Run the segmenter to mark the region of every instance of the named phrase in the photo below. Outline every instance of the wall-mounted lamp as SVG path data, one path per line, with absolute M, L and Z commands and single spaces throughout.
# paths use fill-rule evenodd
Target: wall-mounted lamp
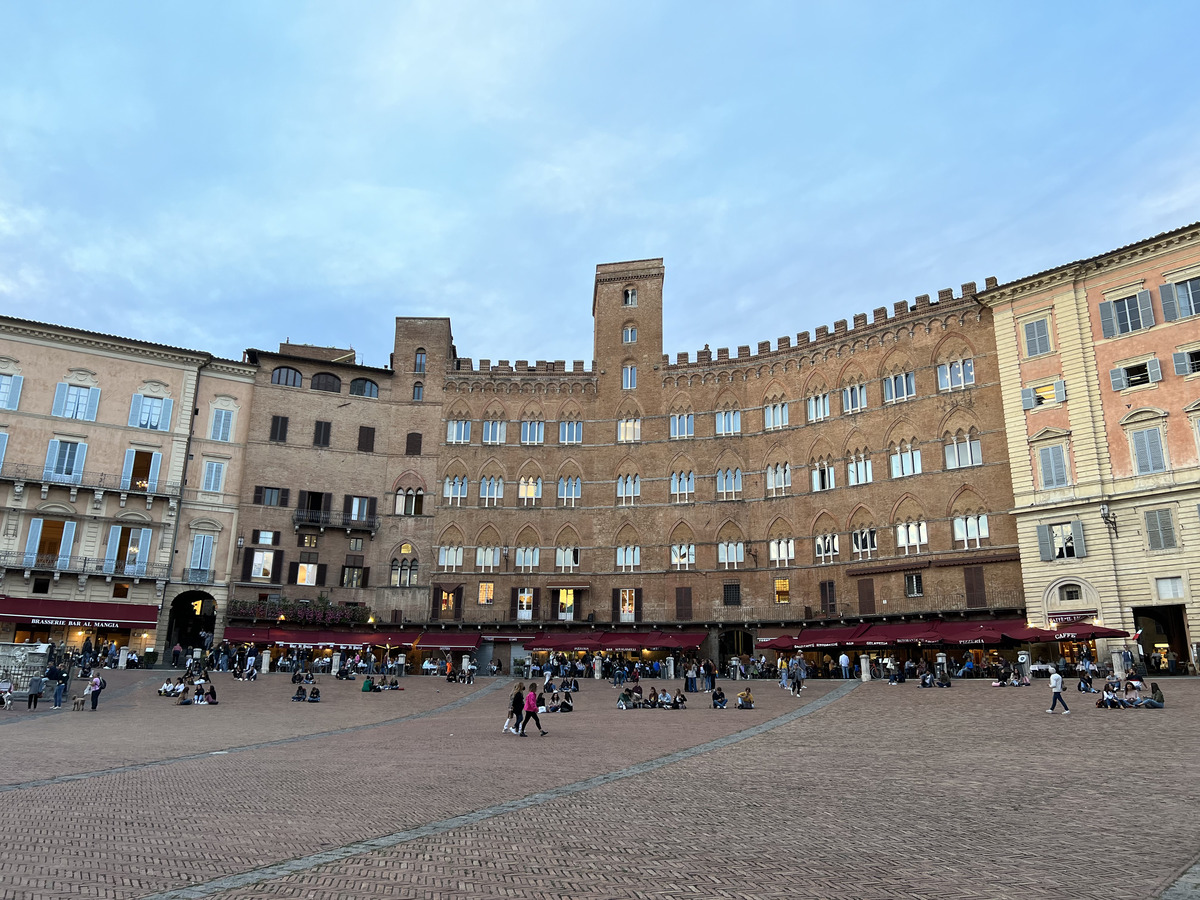
M 1112 533 L 1114 537 L 1117 536 L 1117 524 L 1115 514 L 1111 512 L 1107 503 L 1102 503 L 1099 509 L 1102 520 Z
M 245 540 L 244 536 L 238 536 L 237 538 L 236 545 L 239 550 L 243 549 L 245 544 Z

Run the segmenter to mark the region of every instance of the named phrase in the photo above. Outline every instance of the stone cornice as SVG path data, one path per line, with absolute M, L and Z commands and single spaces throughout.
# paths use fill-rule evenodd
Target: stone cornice
M 144 359 L 198 367 L 212 359 L 210 354 L 132 339 L 7 317 L 0 317 L 0 335 L 21 339 L 62 344 L 88 350 L 126 355 Z

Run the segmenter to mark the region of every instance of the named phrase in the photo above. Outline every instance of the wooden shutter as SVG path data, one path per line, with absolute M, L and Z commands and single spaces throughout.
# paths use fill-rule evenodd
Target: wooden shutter
M 377 497 L 370 497 L 368 500 L 368 508 L 367 512 L 368 516 L 372 518 L 376 516 L 377 512 Z
M 325 586 L 327 574 L 327 564 L 318 564 L 317 568 L 316 581 L 316 586 Z
M 519 593 L 519 589 L 515 587 L 511 589 L 510 610 L 510 621 L 516 621 L 518 617 Z
M 614 588 L 612 592 L 611 622 L 615 623 L 620 621 L 620 589 Z
M 1071 523 L 1073 548 L 1075 557 L 1081 558 L 1087 555 L 1083 529 L 1083 523 L 1079 520 L 1073 520 Z
M 252 572 L 254 551 L 248 547 L 244 552 L 242 571 L 242 582 L 249 582 L 252 577 Z
M 281 543 L 281 536 L 282 532 L 278 531 L 272 531 L 272 545 L 277 546 Z
M 358 449 L 361 452 L 374 452 L 375 428 L 367 426 L 360 426 L 359 430 Z
M 453 618 L 460 621 L 463 617 L 463 598 L 464 590 L 460 585 L 453 593 Z
M 1165 321 L 1175 321 L 1178 317 L 1178 309 L 1174 284 L 1164 284 L 1159 287 L 1159 292 Z
M 1037 539 L 1039 550 L 1039 556 L 1042 561 L 1050 561 L 1055 558 L 1053 542 L 1050 525 L 1037 525 Z
M 162 431 L 170 431 L 170 422 L 173 410 L 173 400 L 169 398 L 163 400 L 163 404 L 160 417 L 159 424 L 157 430 Z
M 1037 399 L 1036 392 L 1031 388 L 1024 388 L 1021 390 L 1022 410 L 1033 410 L 1037 405 Z
M 963 568 L 966 599 L 967 608 L 986 608 L 986 598 L 982 565 Z
M 635 588 L 635 611 L 634 618 L 635 622 L 641 622 L 643 618 L 643 592 L 642 588 Z
M 298 493 L 298 499 L 297 508 L 300 510 L 308 510 L 308 500 L 309 492 L 305 490 L 300 490 Z
M 292 585 L 296 585 L 298 582 L 298 577 L 299 561 L 294 561 L 289 564 L 288 573 L 287 584 Z
M 362 569 L 360 585 L 363 589 L 369 587 L 370 567 L 366 567 Z M 456 618 L 461 618 L 461 610 L 456 608 Z
M 577 590 L 572 609 L 572 619 L 578 622 L 581 618 L 581 596 Z
M 442 585 L 434 582 L 431 589 L 432 595 L 431 610 L 430 617 L 431 621 L 437 621 L 440 617 L 440 612 Z
M 535 587 L 532 591 L 532 619 L 535 621 L 540 621 L 540 589 Z
M 1109 301 L 1104 301 L 1099 304 L 1099 308 L 1102 330 L 1102 336 L 1105 338 L 1113 338 L 1116 334 L 1116 327 L 1113 303 Z
M 280 498 L 279 503 L 281 507 L 288 507 L 290 500 L 290 490 L 283 487 L 280 491 Z
M 407 434 L 406 443 L 406 455 L 413 456 L 417 456 L 421 455 L 422 449 L 422 434 L 418 432 L 411 432 Z
M 1174 374 L 1184 376 L 1190 374 L 1190 368 L 1187 352 L 1176 352 L 1172 354 L 1174 369 Z
M 331 511 L 332 505 L 332 493 L 323 493 L 323 501 L 322 510 L 327 513 Z
M 876 611 L 874 584 L 873 579 L 869 578 L 863 578 L 858 581 L 858 585 L 859 615 L 873 615 Z
M 251 544 L 258 544 L 260 536 L 260 530 L 256 529 L 252 529 L 251 534 Z
M 348 520 L 351 516 L 353 499 L 352 495 L 344 495 L 343 514 Z
M 692 587 L 677 587 L 675 592 L 676 610 L 676 619 L 680 621 L 690 621 L 692 618 Z
M 1153 357 L 1147 361 L 1148 374 L 1150 383 L 1156 383 L 1162 381 L 1162 377 L 1161 364 L 1157 357 Z
M 1150 292 L 1144 289 L 1137 292 L 1136 298 L 1138 303 L 1140 322 L 1143 329 L 1153 326 L 1155 323 L 1153 311 L 1153 306 Z
M 263 493 L 264 489 L 263 486 L 254 486 L 253 503 L 257 505 L 261 505 L 263 501 Z
M 1055 401 L 1060 403 L 1066 401 L 1065 381 L 1061 380 L 1055 380 L 1053 384 L 1054 397 Z

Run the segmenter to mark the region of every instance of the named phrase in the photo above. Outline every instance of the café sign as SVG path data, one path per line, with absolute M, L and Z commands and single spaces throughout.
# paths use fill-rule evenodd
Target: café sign
M 127 627 L 136 627 L 112 621 L 84 619 L 31 617 L 31 623 L 35 625 L 63 626 L 70 627 L 95 628 L 109 628 L 113 629 Z

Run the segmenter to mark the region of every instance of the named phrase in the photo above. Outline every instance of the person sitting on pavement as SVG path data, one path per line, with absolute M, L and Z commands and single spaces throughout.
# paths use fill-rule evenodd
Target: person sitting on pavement
M 1128 680 L 1125 685 L 1124 694 L 1123 698 L 1128 706 L 1136 706 L 1141 699 L 1140 692 L 1140 682 L 1135 682 L 1132 680 Z
M 658 695 L 656 690 L 651 684 L 646 692 L 642 704 L 643 708 L 650 709 L 657 708 L 658 704 Z
M 303 684 L 311 684 L 315 683 L 315 678 L 312 672 L 310 671 L 304 673 L 303 678 Z
M 1116 694 L 1110 685 L 1106 683 L 1101 696 L 1097 701 L 1097 708 L 1117 709 L 1124 707 L 1123 702 Z
M 546 706 L 546 711 L 551 713 L 556 712 L 560 709 L 561 703 L 561 699 L 558 691 L 553 691 Z
M 216 690 L 214 685 L 210 683 L 204 695 L 204 703 L 211 705 L 218 705 Z
M 367 676 L 363 681 L 361 688 L 361 692 L 372 692 L 374 686 L 374 682 L 372 676 Z
M 716 709 L 722 709 L 726 708 L 727 701 L 726 696 L 722 688 L 718 686 L 713 689 L 711 696 L 713 708 Z
M 629 692 L 632 696 L 635 702 L 639 707 L 642 705 L 643 697 L 643 690 L 640 684 L 634 682 L 630 682 Z
M 314 686 L 311 691 L 307 699 L 307 702 L 320 702 L 321 698 L 320 691 L 319 687 Z
M 672 700 L 672 708 L 677 709 L 682 709 L 686 708 L 687 696 L 679 689 L 677 689 Z
M 159 696 L 174 696 L 174 685 L 168 676 L 158 691 Z
M 675 709 L 672 696 L 665 687 L 659 691 L 658 700 L 659 708 L 664 709 Z
M 305 688 L 302 685 L 297 687 L 295 694 L 290 698 L 295 702 L 305 702 L 308 696 Z
M 1115 672 L 1110 672 L 1106 679 L 1106 685 L 1115 693 L 1121 689 L 1121 683 L 1120 679 Z
M 939 688 L 948 688 L 952 687 L 952 682 L 948 670 L 941 668 L 935 681 L 935 686 Z
M 192 705 L 193 701 L 190 694 L 186 690 L 176 695 L 176 705 Z
M 256 681 L 259 673 L 258 667 L 249 667 L 246 672 L 243 681 L 253 682 Z
M 623 710 L 636 708 L 638 704 L 629 688 L 625 686 L 617 701 L 617 707 Z
M 291 684 L 301 684 L 304 680 L 304 676 L 298 670 L 292 674 L 291 679 Z
M 559 713 L 572 712 L 573 710 L 573 700 L 570 693 L 566 693 L 562 697 L 558 710 Z
M 747 687 L 744 691 L 738 693 L 736 708 L 741 709 L 754 709 L 754 700 L 751 688 Z
M 1138 708 L 1163 709 L 1165 706 L 1165 698 L 1157 683 L 1152 682 L 1150 686 L 1151 692 L 1151 697 L 1142 699 L 1134 705 Z
M 199 685 L 196 685 L 192 701 L 193 705 L 202 705 L 207 703 L 203 687 Z
M 934 675 L 929 671 L 924 671 L 920 676 L 920 680 L 918 686 L 920 688 L 934 688 Z
M 1097 693 L 1096 687 L 1093 687 L 1091 675 L 1086 670 L 1080 674 L 1079 681 L 1077 688 L 1079 692 L 1088 693 Z

